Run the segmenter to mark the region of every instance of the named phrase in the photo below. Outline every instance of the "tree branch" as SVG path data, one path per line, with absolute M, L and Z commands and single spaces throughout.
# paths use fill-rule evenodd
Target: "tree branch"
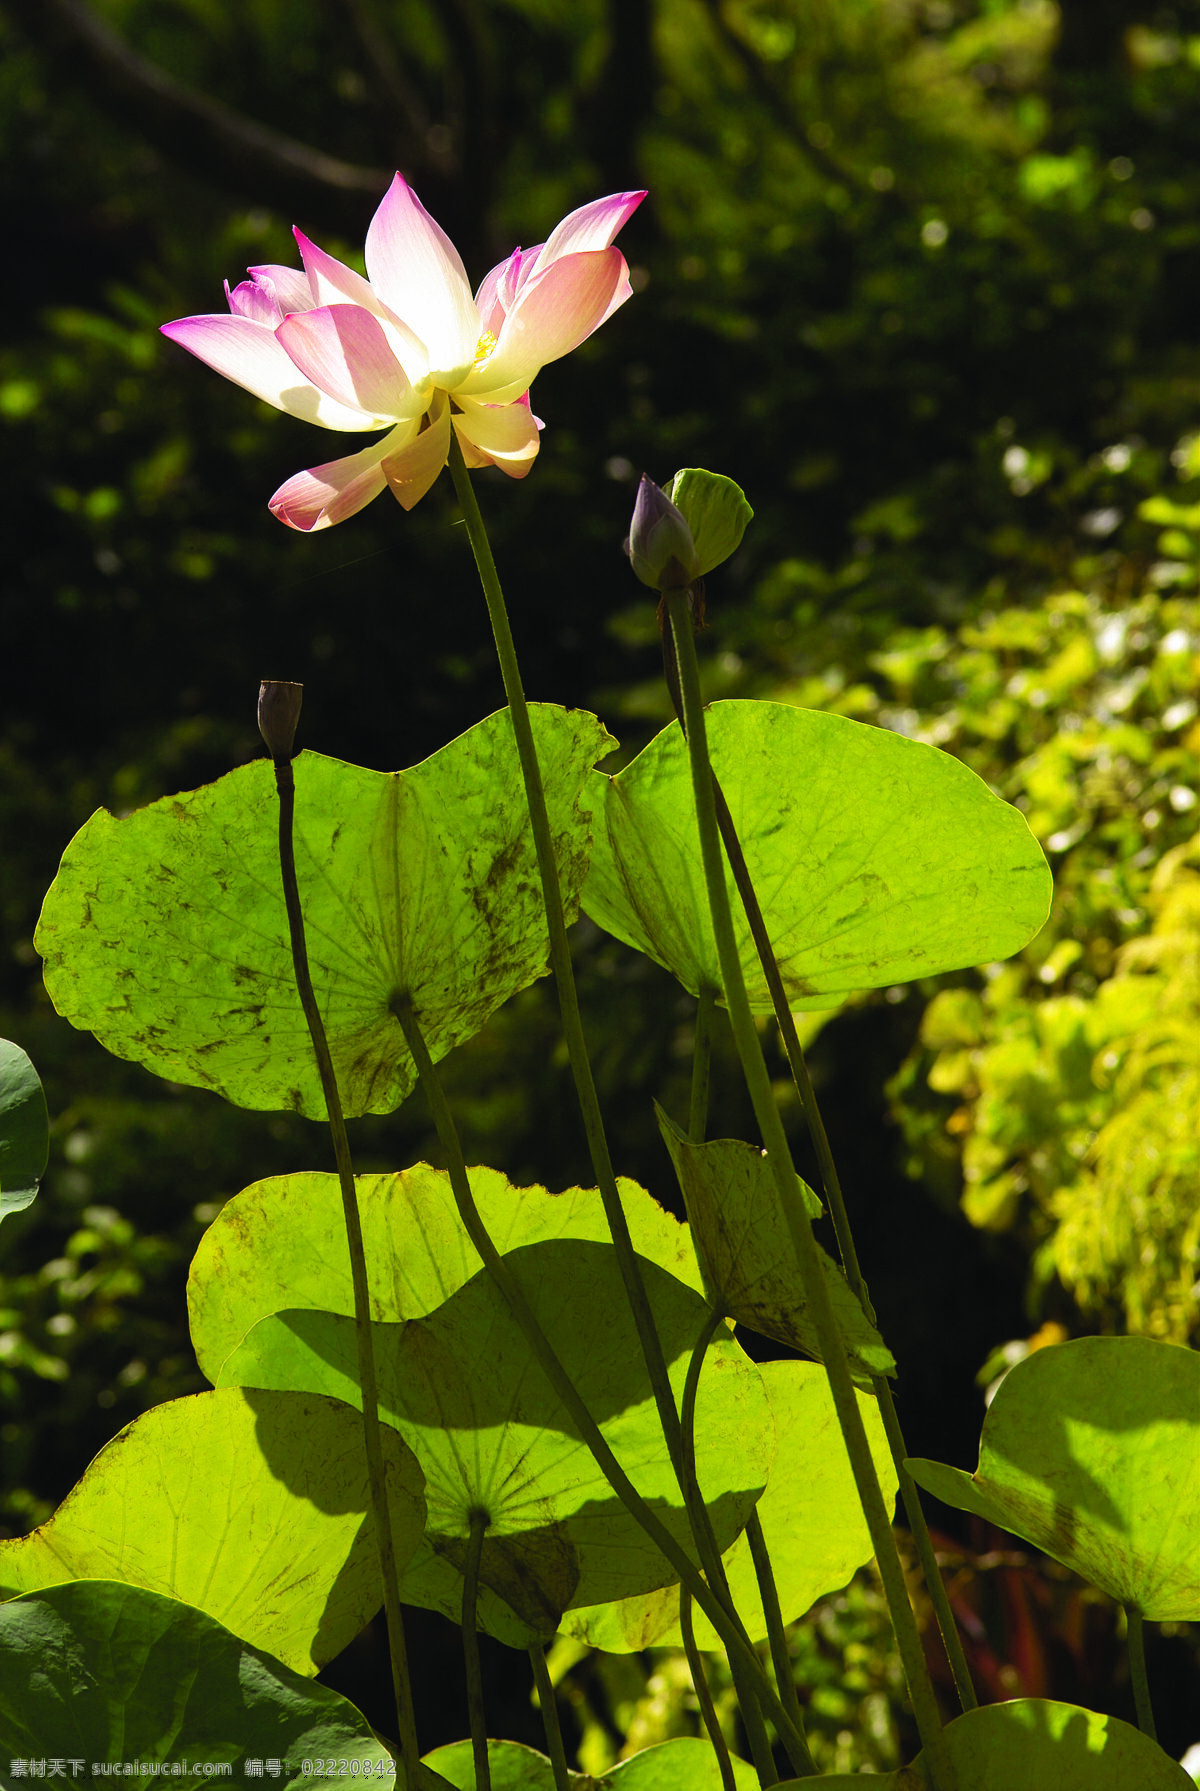
M 85 83 L 88 95 L 131 125 L 169 159 L 251 200 L 342 232 L 355 233 L 388 186 L 389 171 L 350 164 L 296 141 L 181 83 L 126 42 L 80 0 L 2 0 L 6 10 L 32 44 L 52 58 L 56 68 Z
M 389 133 L 398 135 L 415 171 L 425 165 L 433 166 L 441 179 L 453 176 L 455 159 L 449 131 L 435 125 L 421 93 L 410 79 L 387 34 L 381 28 L 367 0 L 324 0 L 325 6 L 349 31 L 358 54 L 358 61 L 377 112 Z
M 739 62 L 753 90 L 780 130 L 790 138 L 822 175 L 852 189 L 862 190 L 867 184 L 861 176 L 811 139 L 785 95 L 781 93 L 756 54 L 732 28 L 723 15 L 720 0 L 704 0 L 705 6 L 723 42 Z M 894 200 L 894 192 L 884 197 Z

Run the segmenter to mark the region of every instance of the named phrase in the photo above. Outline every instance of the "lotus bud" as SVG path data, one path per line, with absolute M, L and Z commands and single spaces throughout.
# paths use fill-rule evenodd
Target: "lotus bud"
M 257 715 L 259 729 L 274 763 L 289 763 L 293 754 L 293 743 L 301 709 L 303 685 L 294 682 L 270 680 L 260 682 Z
M 699 574 L 695 546 L 690 528 L 680 511 L 660 487 L 643 474 L 639 487 L 630 533 L 628 549 L 634 572 L 643 583 L 658 591 L 686 588 Z

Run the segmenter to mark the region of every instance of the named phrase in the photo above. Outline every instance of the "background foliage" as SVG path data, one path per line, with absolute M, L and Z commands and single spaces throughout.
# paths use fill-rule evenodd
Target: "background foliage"
M 292 259 L 291 222 L 351 259 L 391 169 L 401 166 L 477 273 L 594 193 L 645 184 L 652 194 L 623 237 L 639 293 L 610 326 L 538 382 L 544 452 L 526 485 L 482 482 L 532 697 L 595 706 L 630 755 L 667 716 L 653 616 L 619 555 L 638 474 L 706 464 L 738 479 L 758 513 L 741 554 L 709 588 L 708 689 L 831 708 L 947 747 L 1023 808 L 1057 871 L 1051 925 L 1017 961 L 850 1003 L 817 1037 L 812 1056 L 883 1330 L 901 1362 L 903 1413 L 913 1452 L 973 1464 L 984 1386 L 1032 1344 L 1101 1328 L 1193 1341 L 1197 1329 L 1200 891 L 1197 833 L 1200 497 L 1200 5 L 1113 0 L 448 0 L 0 0 L 0 200 L 11 257 L 0 359 L 0 435 L 10 502 L 0 675 L 0 1030 L 30 1051 L 46 1083 L 54 1125 L 51 1170 L 38 1201 L 0 1234 L 0 1520 L 16 1535 L 45 1517 L 100 1445 L 141 1409 L 201 1385 L 182 1321 L 185 1265 L 223 1198 L 258 1177 L 312 1166 L 318 1134 L 297 1117 L 244 1114 L 118 1063 L 52 1014 L 29 940 L 65 841 L 100 803 L 123 812 L 257 755 L 252 706 L 260 675 L 305 682 L 304 743 L 380 770 L 415 762 L 500 704 L 499 683 L 446 481 L 407 519 L 384 498 L 347 526 L 307 541 L 271 523 L 265 497 L 313 454 L 311 434 L 187 361 L 156 334 L 161 320 L 211 308 L 248 262 Z M 988 1694 L 1076 1696 L 1128 1715 L 1112 1611 L 1044 1564 L 945 1515 L 952 1582 Z M 447 1067 L 470 1157 L 556 1188 L 587 1178 L 551 997 L 542 985 L 513 1000 Z M 664 974 L 581 924 L 577 958 L 619 1165 L 667 1201 L 673 1184 L 649 1100 L 682 1110 L 691 1012 Z M 864 1577 L 795 1636 L 824 1766 L 894 1765 L 904 1718 L 874 1587 Z M 690 1689 L 674 1656 L 618 1662 L 559 1657 L 587 1765 L 695 1724 Z M 1195 1658 L 1183 1634 L 1154 1638 L 1163 1742 L 1178 1754 L 1194 1740 Z M 417 1098 L 391 1119 L 357 1122 L 359 1168 L 387 1170 L 437 1152 Z M 430 1620 L 422 1660 L 430 1746 L 466 1731 L 443 1688 L 455 1643 Z M 498 1733 L 536 1740 L 523 1661 L 489 1656 Z M 720 1041 L 713 1131 L 745 1136 L 751 1122 Z M 369 1633 L 330 1676 L 368 1699 L 376 1663 Z

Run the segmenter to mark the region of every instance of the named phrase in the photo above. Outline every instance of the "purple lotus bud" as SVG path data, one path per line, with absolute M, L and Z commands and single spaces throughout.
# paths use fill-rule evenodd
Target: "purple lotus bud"
M 642 475 L 631 526 L 628 552 L 634 572 L 643 583 L 658 591 L 685 588 L 700 574 L 692 533 L 680 510 L 648 476 Z
M 303 686 L 297 682 L 273 681 L 261 681 L 257 713 L 259 730 L 275 763 L 289 762 L 292 756 L 294 737 L 301 709 Z

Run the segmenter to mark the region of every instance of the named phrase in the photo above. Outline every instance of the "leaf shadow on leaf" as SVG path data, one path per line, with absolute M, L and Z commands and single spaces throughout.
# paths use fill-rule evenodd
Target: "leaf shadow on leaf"
M 675 1581 L 675 1572 L 612 1492 L 488 1275 L 481 1271 L 427 1318 L 374 1326 L 381 1419 L 399 1429 L 424 1469 L 428 1515 L 426 1542 L 450 1567 L 464 1556 L 472 1511 L 485 1510 L 491 1519 L 481 1576 L 537 1634 L 551 1634 L 563 1609 L 646 1592 Z M 557 1239 L 520 1248 L 506 1257 L 572 1379 L 642 1496 L 690 1554 L 694 1552 L 682 1501 L 670 1467 L 611 1244 Z M 759 1372 L 728 1335 L 711 1349 L 700 1389 L 699 1469 L 715 1532 L 723 1548 L 739 1533 L 767 1482 L 775 1442 L 773 1421 Z M 221 1382 L 316 1391 L 358 1404 L 357 1346 L 352 1321 L 331 1313 L 291 1309 L 258 1322 L 222 1367 Z M 694 1292 L 648 1262 L 643 1271 L 677 1394 L 708 1309 Z
M 977 1512 L 1029 1541 L 1153 1620 L 1186 1620 L 1200 1618 L 1200 1359 L 1192 1350 L 1142 1337 L 1094 1337 L 1048 1346 L 1020 1362 L 1002 1382 L 984 1424 L 976 1475 L 920 1459 L 910 1464 L 919 1483 L 947 1502 Z

